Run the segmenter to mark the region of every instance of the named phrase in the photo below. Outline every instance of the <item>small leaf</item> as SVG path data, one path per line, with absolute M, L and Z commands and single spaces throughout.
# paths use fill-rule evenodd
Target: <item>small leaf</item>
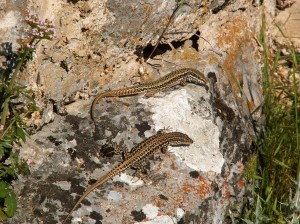
M 284 167 L 285 168 L 289 168 L 287 169 L 291 168 L 283 162 L 280 161 L 276 159 L 274 159 L 274 162 L 278 164 L 280 166 Z
M 9 144 L 12 142 L 8 141 L 1 141 L 0 144 L 1 145 L 6 148 L 12 148 L 13 147 L 12 144 Z
M 12 217 L 14 214 L 16 210 L 17 204 L 16 200 L 16 196 L 13 190 L 10 189 L 10 191 L 5 199 L 6 213 L 8 217 Z
M 7 215 L 3 212 L 2 208 L 0 206 L 0 221 L 4 221 L 8 219 Z
M 253 224 L 255 223 L 250 220 L 246 219 L 244 220 L 243 221 L 247 224 Z
M 0 88 L 5 88 L 5 90 L 8 90 L 8 86 L 4 83 L 0 83 Z
M 26 135 L 25 131 L 21 128 L 17 128 L 17 136 L 20 137 L 24 142 L 26 139 Z
M 4 169 L 7 174 L 14 178 L 18 177 L 17 176 L 15 169 L 9 166 L 3 166 L 2 168 Z
M 0 161 L 3 156 L 5 152 L 5 150 L 1 144 L 0 147 Z
M 9 188 L 8 184 L 6 182 L 2 181 L 0 183 L 0 198 L 5 198 L 8 194 L 10 189 Z

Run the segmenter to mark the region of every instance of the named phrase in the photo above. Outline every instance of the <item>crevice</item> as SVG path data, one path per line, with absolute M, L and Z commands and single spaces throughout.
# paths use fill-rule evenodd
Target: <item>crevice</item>
M 60 63 L 60 67 L 64 69 L 67 73 L 69 72 L 68 63 L 67 65 L 66 61 L 61 61 Z
M 148 59 L 153 50 L 155 46 L 154 46 L 149 43 L 146 47 L 142 48 L 139 44 L 136 48 L 136 50 L 134 53 L 140 58 Z M 166 43 L 162 44 L 159 44 L 156 49 L 153 53 L 150 58 L 153 58 L 158 55 L 161 55 L 170 50 L 172 50 L 172 49 L 169 44 L 164 44 Z M 192 47 L 196 50 L 198 51 L 198 42 L 200 34 L 200 33 L 198 30 L 195 34 L 188 39 L 192 41 Z M 177 49 L 183 46 L 186 40 L 182 41 L 172 41 L 170 44 L 176 49 Z
M 212 13 L 215 14 L 216 14 L 220 11 L 221 11 L 232 2 L 229 0 L 225 0 L 223 4 L 220 5 L 215 8 L 212 9 Z
M 252 5 L 255 7 L 261 6 L 262 5 L 264 1 L 262 0 L 252 0 Z
M 197 31 L 190 39 L 192 42 L 192 48 L 194 48 L 197 52 L 199 48 L 198 42 L 200 35 L 200 31 Z
M 67 0 L 68 3 L 76 4 L 77 3 L 80 1 L 89 1 L 87 0 Z
M 85 27 L 81 28 L 81 30 L 83 33 L 89 30 L 88 28 L 83 28 Z

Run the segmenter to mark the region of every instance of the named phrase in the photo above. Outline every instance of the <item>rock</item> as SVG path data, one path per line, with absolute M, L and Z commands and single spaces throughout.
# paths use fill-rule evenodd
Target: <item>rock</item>
M 272 34 L 275 40 L 276 41 L 280 44 L 284 46 L 290 46 L 292 43 L 298 52 L 300 49 L 300 43 L 299 38 L 300 34 L 299 27 L 299 21 L 300 17 L 299 13 L 300 7 L 300 2 L 298 1 L 292 1 L 287 9 L 284 10 L 279 12 L 275 19 L 275 24 L 273 24 L 272 29 Z M 285 8 L 288 4 L 288 1 L 286 2 L 285 3 Z
M 243 173 L 245 163 L 252 153 L 250 147 L 255 131 L 252 112 L 262 104 L 261 71 L 261 58 L 256 38 L 260 23 L 261 7 L 266 7 L 269 11 L 276 10 L 266 3 L 243 1 L 232 2 L 226 1 L 190 1 L 180 6 L 171 23 L 169 20 L 176 6 L 175 1 L 120 1 L 116 0 L 98 1 L 65 1 L 57 0 L 55 4 L 33 0 L 27 6 L 53 19 L 57 28 L 58 38 L 51 42 L 43 41 L 39 47 L 33 60 L 25 71 L 28 86 L 38 86 L 38 91 L 44 91 L 39 100 L 47 106 L 41 110 L 44 127 L 37 132 L 19 150 L 20 156 L 30 163 L 31 176 L 18 179 L 14 184 L 18 197 L 18 209 L 16 215 L 7 223 L 60 223 L 87 187 L 121 161 L 121 157 L 113 153 L 112 142 L 131 148 L 145 139 L 155 134 L 159 129 L 167 127 L 186 133 L 195 141 L 190 147 L 172 148 L 166 156 L 159 153 L 148 161 L 151 183 L 135 184 L 127 180 L 133 170 L 115 178 L 92 192 L 73 214 L 74 220 L 84 223 L 155 223 L 164 221 L 184 223 L 224 223 L 226 213 L 232 204 L 242 202 L 245 192 Z M 90 106 L 94 95 L 103 91 L 155 80 L 174 70 L 190 66 L 203 72 L 209 81 L 208 88 L 191 84 L 168 89 L 148 98 L 142 95 L 101 100 L 96 107 L 97 126 L 95 130 L 89 114 Z M 169 26 L 151 58 L 149 56 L 166 25 Z

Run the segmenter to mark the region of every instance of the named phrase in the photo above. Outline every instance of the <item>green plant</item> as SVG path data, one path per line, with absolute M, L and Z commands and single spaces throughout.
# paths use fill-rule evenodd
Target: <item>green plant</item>
M 300 93 L 299 90 L 299 80 L 296 76 L 300 74 L 300 54 L 295 52 L 293 45 L 287 47 L 288 54 L 282 56 L 280 48 L 275 52 L 269 48 L 264 18 L 263 17 L 260 36 L 260 43 L 263 48 L 263 78 L 264 98 L 263 113 L 265 117 L 264 122 L 259 135 L 254 144 L 257 151 L 256 161 L 251 160 L 251 172 L 246 172 L 249 183 L 248 188 L 252 192 L 252 197 L 248 202 L 248 206 L 245 213 L 239 214 L 231 212 L 231 219 L 236 222 L 255 223 L 299 223 L 300 219 L 300 141 L 299 127 L 300 123 L 298 112 L 300 107 L 299 100 Z M 285 70 L 287 75 L 282 79 L 278 78 L 281 70 Z
M 296 54 L 292 46 L 289 49 L 289 54 L 285 56 L 280 55 L 280 51 L 276 52 L 273 57 L 268 53 L 272 52 L 268 49 L 267 40 L 263 32 L 261 42 L 264 49 L 264 69 L 263 73 L 264 98 L 263 112 L 265 117 L 264 123 L 259 136 L 255 144 L 258 151 L 256 174 L 251 177 L 252 183 L 252 190 L 253 196 L 256 200 L 253 204 L 248 216 L 247 223 L 298 223 L 299 219 L 298 215 L 300 211 L 299 198 L 299 193 L 300 181 L 299 177 L 300 171 L 299 167 L 300 163 L 299 126 L 300 123 L 298 115 L 299 103 L 299 91 L 297 87 L 299 83 L 295 74 L 300 72 L 299 63 L 300 59 L 299 54 Z M 279 65 L 288 72 L 287 82 L 285 83 L 279 81 L 275 74 L 278 70 Z
M 296 53 L 293 46 L 288 47 L 289 54 L 285 55 L 280 55 L 280 48 L 272 58 L 268 53 L 269 51 L 267 44 L 267 40 L 264 30 L 262 30 L 261 41 L 263 48 L 266 49 L 264 55 L 264 81 L 265 103 L 263 108 L 265 116 L 265 124 L 264 131 L 258 142 L 258 147 L 260 158 L 260 162 L 258 168 L 258 173 L 263 178 L 259 183 L 259 187 L 257 200 L 261 200 L 261 212 L 267 219 L 277 223 L 293 222 L 298 223 L 300 218 L 296 216 L 300 213 L 299 199 L 294 197 L 299 194 L 300 182 L 299 178 L 300 172 L 299 167 L 300 163 L 299 126 L 300 123 L 298 114 L 299 104 L 299 90 L 297 87 L 300 81 L 296 78 L 296 74 L 300 72 L 299 62 L 300 55 Z M 288 75 L 285 82 L 277 78 L 275 73 L 279 71 L 279 63 L 281 68 L 286 70 Z
M 36 14 L 28 13 L 23 23 L 28 26 L 22 30 L 23 37 L 17 41 L 21 45 L 16 55 L 16 65 L 12 68 L 7 67 L 1 74 L 0 81 L 1 110 L 0 139 L 0 221 L 5 220 L 13 216 L 16 210 L 16 196 L 11 185 L 13 180 L 17 179 L 18 174 L 28 171 L 28 168 L 25 162 L 19 158 L 17 154 L 13 152 L 13 148 L 14 144 L 21 145 L 26 139 L 28 135 L 25 130 L 27 126 L 26 121 L 34 111 L 38 110 L 34 98 L 34 93 L 25 86 L 18 82 L 18 75 L 26 65 L 26 64 L 31 58 L 39 42 L 44 39 L 51 40 L 56 37 L 53 23 L 49 20 L 41 21 Z

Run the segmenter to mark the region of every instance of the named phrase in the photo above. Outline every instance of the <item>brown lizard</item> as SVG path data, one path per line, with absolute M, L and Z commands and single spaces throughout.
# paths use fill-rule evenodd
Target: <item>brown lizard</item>
M 150 96 L 164 89 L 169 88 L 175 86 L 179 84 L 183 86 L 188 83 L 192 83 L 200 85 L 204 85 L 208 82 L 204 74 L 197 70 L 192 68 L 183 68 L 174 71 L 159 79 L 154 81 L 142 84 L 135 86 L 114 90 L 109 90 L 101 93 L 96 96 L 92 103 L 90 111 L 90 116 L 95 124 L 94 113 L 94 109 L 98 101 L 103 98 L 108 97 L 119 97 L 136 95 L 146 93 L 146 96 Z
M 69 218 L 73 212 L 82 201 L 92 191 L 96 188 L 115 176 L 126 170 L 127 168 L 132 167 L 141 168 L 143 161 L 148 158 L 148 156 L 152 154 L 156 151 L 161 150 L 162 152 L 166 152 L 168 146 L 190 145 L 194 141 L 185 134 L 178 132 L 173 132 L 167 133 L 163 131 L 159 131 L 156 135 L 152 136 L 135 146 L 131 151 L 127 158 L 120 164 L 115 167 L 109 172 L 104 176 L 98 179 L 93 185 L 89 186 L 83 194 L 76 203 L 72 209 L 67 216 L 63 223 L 64 224 Z M 140 169 L 136 172 L 139 173 Z

